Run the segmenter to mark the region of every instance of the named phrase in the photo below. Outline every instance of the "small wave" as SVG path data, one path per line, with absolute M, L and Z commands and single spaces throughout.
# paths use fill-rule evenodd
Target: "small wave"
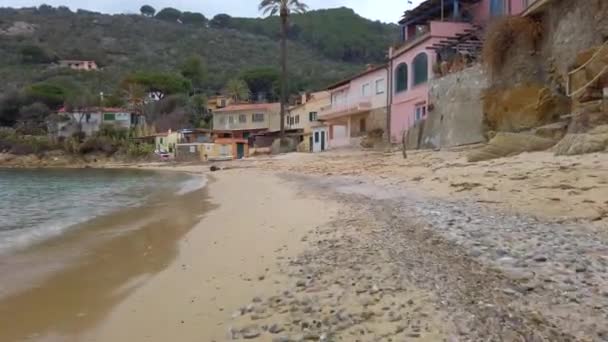
M 197 176 L 199 175 L 191 177 L 191 178 L 180 183 L 178 191 L 177 190 L 176 195 L 184 195 L 191 192 L 201 189 L 205 187 L 207 183 L 207 178 L 204 176 Z
M 43 226 L 39 226 L 16 230 L 12 230 L 0 232 L 0 255 L 9 254 L 13 252 L 62 234 L 71 227 L 80 223 L 84 222 L 90 218 L 87 217 L 83 217 L 78 219 L 68 220 L 61 222 L 53 223 L 49 222 L 44 224 Z

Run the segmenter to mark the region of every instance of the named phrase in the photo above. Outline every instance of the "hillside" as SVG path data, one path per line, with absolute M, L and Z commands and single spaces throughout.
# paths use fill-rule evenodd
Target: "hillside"
M 279 47 L 273 30 L 279 30 L 275 19 L 247 19 L 231 18 L 227 27 L 215 25 L 189 25 L 136 15 L 107 15 L 83 11 L 76 13 L 63 9 L 0 9 L 0 80 L 0 92 L 44 80 L 85 83 L 97 91 L 111 92 L 118 82 L 133 71 L 172 71 L 190 55 L 200 55 L 206 60 L 208 72 L 206 87 L 209 92 L 219 91 L 228 80 L 246 69 L 278 65 Z M 294 18 L 294 23 L 299 29 L 298 39 L 290 39 L 289 52 L 291 71 L 290 86 L 291 91 L 319 88 L 360 69 L 366 63 L 381 61 L 391 37 L 390 26 L 370 21 L 357 16 L 352 10 L 336 9 L 312 12 Z M 99 73 L 85 74 L 50 67 L 49 62 L 58 59 L 94 59 L 104 69 Z M 328 46 L 363 46 L 365 42 L 377 42 L 378 36 L 382 36 L 382 47 L 359 49 L 352 54 L 331 50 Z M 33 51 L 41 60 L 30 60 L 24 56 L 24 51 Z M 351 37 L 347 39 L 346 27 L 350 27 Z
M 299 15 L 293 15 L 290 19 L 290 26 L 288 34 L 290 40 L 303 43 L 316 49 L 328 58 L 356 63 L 376 63 L 385 59 L 387 47 L 396 41 L 398 30 L 397 26 L 392 24 L 385 24 L 378 21 L 371 21 L 358 15 L 350 8 L 341 8 L 318 10 Z M 225 18 L 219 23 L 223 26 L 266 36 L 276 40 L 280 34 L 279 18 L 274 16 L 262 19 L 256 18 Z

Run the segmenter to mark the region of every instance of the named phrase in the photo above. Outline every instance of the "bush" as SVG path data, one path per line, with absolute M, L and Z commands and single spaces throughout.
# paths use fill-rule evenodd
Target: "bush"
M 140 158 L 150 156 L 154 153 L 155 147 L 153 144 L 138 143 L 130 142 L 125 147 L 127 157 L 133 158 Z
M 46 136 L 25 136 L 3 130 L 0 130 L 0 152 L 6 152 L 17 155 L 38 154 L 54 149 L 58 147 Z
M 101 137 L 106 137 L 110 138 L 114 140 L 125 140 L 129 138 L 130 134 L 129 129 L 125 128 L 121 128 L 111 125 L 106 124 L 101 126 L 99 130 L 96 134 L 96 136 Z
M 78 151 L 79 153 L 84 154 L 99 152 L 108 155 L 115 153 L 118 149 L 116 142 L 112 138 L 101 136 L 96 136 L 94 137 L 89 137 L 79 146 Z
M 529 18 L 516 16 L 518 17 L 507 17 L 496 20 L 488 29 L 485 40 L 482 52 L 482 58 L 485 65 L 492 74 L 500 71 L 505 63 L 508 52 L 513 48 L 519 44 L 526 44 L 535 48 L 542 37 L 542 28 L 539 23 Z

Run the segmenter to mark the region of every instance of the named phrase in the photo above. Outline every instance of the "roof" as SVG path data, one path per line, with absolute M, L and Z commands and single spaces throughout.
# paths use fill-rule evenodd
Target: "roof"
M 61 60 L 58 62 L 71 63 L 95 63 L 95 61 L 93 60 Z
M 373 66 L 369 67 L 364 71 L 357 74 L 349 78 L 340 81 L 333 84 L 326 88 L 326 90 L 332 90 L 340 87 L 349 83 L 353 80 L 366 75 L 385 68 L 387 67 L 387 64 L 380 64 L 382 65 Z
M 453 1 L 445 0 L 426 0 L 421 3 L 416 7 L 410 10 L 405 11 L 399 23 L 403 25 L 415 24 L 422 24 L 426 22 L 435 18 L 441 17 L 441 11 L 442 1 L 445 10 L 450 10 L 453 6 Z M 482 0 L 458 0 L 462 3 L 476 3 Z
M 97 112 L 116 113 L 130 113 L 132 112 L 128 110 L 123 108 L 111 107 L 92 107 L 90 108 L 85 108 L 84 110 L 91 112 Z M 67 113 L 67 111 L 65 107 L 63 107 L 58 110 L 59 113 Z
M 269 110 L 273 109 L 279 105 L 279 103 L 258 103 L 254 104 L 247 103 L 243 104 L 235 104 L 229 105 L 223 108 L 215 110 L 214 113 L 241 111 L 252 110 Z

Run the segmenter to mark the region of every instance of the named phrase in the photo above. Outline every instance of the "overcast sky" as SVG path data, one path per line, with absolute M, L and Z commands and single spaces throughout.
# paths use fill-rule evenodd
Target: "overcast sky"
M 259 13 L 257 9 L 258 0 L 142 0 L 138 1 L 130 0 L 48 0 L 44 1 L 36 0 L 0 0 L 0 7 L 19 7 L 38 6 L 45 3 L 54 6 L 65 5 L 74 10 L 79 8 L 106 13 L 138 13 L 142 4 L 150 4 L 158 10 L 167 7 L 174 7 L 183 11 L 191 11 L 200 12 L 209 18 L 219 13 L 227 13 L 233 16 L 258 17 Z M 397 22 L 404 11 L 423 1 L 421 0 L 304 0 L 311 9 L 328 8 L 345 6 L 352 8 L 360 15 L 364 17 L 385 22 Z

